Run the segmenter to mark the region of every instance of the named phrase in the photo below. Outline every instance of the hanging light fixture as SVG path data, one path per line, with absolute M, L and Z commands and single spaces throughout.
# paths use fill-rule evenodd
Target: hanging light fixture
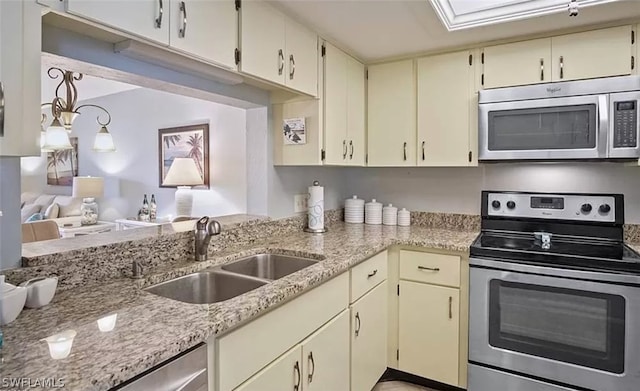
M 67 71 L 52 66 L 48 71 L 48 76 L 52 79 L 62 78 L 55 91 L 56 96 L 51 103 L 43 103 L 41 107 L 51 106 L 51 111 L 53 118 L 51 125 L 41 135 L 41 148 L 43 152 L 60 150 L 72 148 L 69 138 L 73 122 L 80 113 L 81 109 L 90 107 L 99 109 L 106 114 L 106 121 L 101 120 L 100 115 L 96 117 L 96 121 L 101 128 L 96 135 L 93 150 L 100 152 L 111 152 L 115 151 L 115 146 L 112 137 L 107 128 L 111 121 L 111 115 L 106 109 L 100 106 L 92 104 L 88 104 L 76 106 L 78 99 L 78 91 L 75 85 L 75 81 L 82 80 L 84 74 Z M 59 94 L 63 84 L 66 91 L 66 99 L 60 97 Z M 42 126 L 46 120 L 46 116 L 43 113 Z

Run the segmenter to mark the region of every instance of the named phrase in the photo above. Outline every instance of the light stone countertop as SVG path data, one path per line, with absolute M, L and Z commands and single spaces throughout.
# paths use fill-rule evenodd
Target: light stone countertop
M 211 336 L 223 333 L 258 316 L 301 293 L 347 270 L 354 265 L 393 245 L 406 245 L 468 253 L 470 245 L 477 236 L 478 231 L 459 231 L 418 227 L 396 227 L 352 225 L 337 222 L 326 235 L 313 235 L 299 232 L 257 241 L 253 244 L 227 248 L 205 262 L 180 261 L 151 269 L 144 280 L 121 279 L 101 286 L 88 288 L 80 287 L 60 292 L 51 304 L 40 309 L 25 309 L 16 321 L 2 328 L 5 339 L 0 366 L 0 378 L 62 378 L 65 384 L 65 390 L 106 390 L 206 340 Z M 324 259 L 314 265 L 235 298 L 219 303 L 204 305 L 188 304 L 157 296 L 139 288 L 226 262 L 244 256 L 261 252 L 274 252 L 306 255 Z M 50 359 L 47 346 L 41 339 L 70 328 L 77 332 L 70 356 L 61 360 Z M 109 332 L 100 332 L 96 320 L 115 313 L 117 317 L 115 329 Z

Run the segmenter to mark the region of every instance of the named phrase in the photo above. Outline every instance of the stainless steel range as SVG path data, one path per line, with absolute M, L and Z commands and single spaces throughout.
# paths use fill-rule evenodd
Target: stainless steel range
M 623 243 L 624 201 L 621 194 L 552 194 L 501 192 L 482 192 L 482 232 L 471 247 L 469 351 L 469 391 L 550 391 L 565 390 L 640 391 L 640 256 Z

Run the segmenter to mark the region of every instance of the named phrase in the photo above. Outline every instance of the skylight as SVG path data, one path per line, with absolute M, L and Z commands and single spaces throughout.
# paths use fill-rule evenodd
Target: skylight
M 567 12 L 570 0 L 429 0 L 443 23 L 449 31 L 464 29 L 534 17 L 559 12 Z M 580 8 L 612 2 L 621 0 L 576 0 Z

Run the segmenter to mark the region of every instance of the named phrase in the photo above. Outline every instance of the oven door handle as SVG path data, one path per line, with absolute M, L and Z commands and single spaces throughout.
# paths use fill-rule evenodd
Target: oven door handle
M 598 95 L 598 143 L 597 148 L 599 157 L 605 158 L 610 156 L 613 145 L 613 133 L 610 133 L 609 112 L 609 95 Z

